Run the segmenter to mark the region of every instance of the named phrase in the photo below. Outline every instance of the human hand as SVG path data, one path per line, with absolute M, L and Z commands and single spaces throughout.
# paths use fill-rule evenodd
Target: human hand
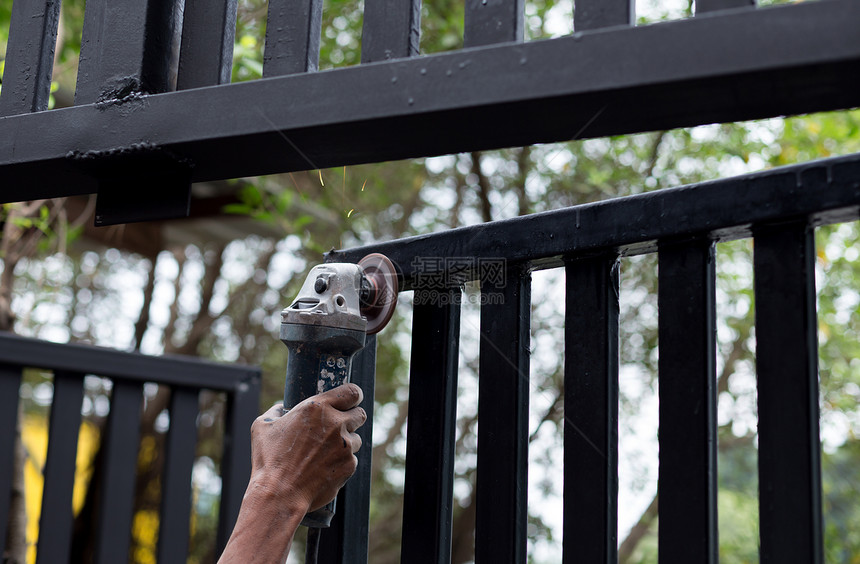
M 364 397 L 361 388 L 354 384 L 346 384 L 307 399 L 285 413 L 281 404 L 277 404 L 256 419 L 251 428 L 252 442 L 252 469 L 251 484 L 264 488 L 289 507 L 303 509 L 307 512 L 318 509 L 336 497 L 339 490 L 354 472 L 357 466 L 356 453 L 361 446 L 361 438 L 354 432 L 366 421 L 367 415 L 359 405 Z
M 219 560 L 220 564 L 248 564 L 282 562 L 286 560 L 295 531 L 306 513 L 318 509 L 336 497 L 339 490 L 357 468 L 356 454 L 361 445 L 361 438 L 354 432 L 366 421 L 367 415 L 358 405 L 364 398 L 361 390 L 356 384 L 347 384 L 304 400 L 285 414 L 281 404 L 275 405 L 255 420 L 251 428 L 252 448 L 252 473 L 233 532 Z

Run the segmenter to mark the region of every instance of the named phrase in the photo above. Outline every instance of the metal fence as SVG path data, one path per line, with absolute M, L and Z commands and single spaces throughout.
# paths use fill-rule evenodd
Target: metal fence
M 223 548 L 235 522 L 250 473 L 250 427 L 259 410 L 260 370 L 252 367 L 228 366 L 187 358 L 152 357 L 75 344 L 57 344 L 0 333 L 0 493 L 0 521 L 3 525 L 0 544 L 2 550 L 6 537 L 13 470 L 14 429 L 18 423 L 19 388 L 25 367 L 52 371 L 53 389 L 36 561 L 40 563 L 70 562 L 73 519 L 72 501 L 85 375 L 107 378 L 112 382 L 109 412 L 101 440 L 104 450 L 101 487 L 97 509 L 95 563 L 128 562 L 140 435 L 140 420 L 144 382 L 170 386 L 169 420 L 162 471 L 157 556 L 159 563 L 185 562 L 188 554 L 192 495 L 191 475 L 197 441 L 198 394 L 204 389 L 226 393 L 227 401 L 221 464 L 222 487 L 217 537 L 217 553 Z
M 733 178 L 595 203 L 328 254 L 326 260 L 354 262 L 372 251 L 386 254 L 401 268 L 406 288 L 415 291 L 409 397 L 408 427 L 401 562 L 450 562 L 460 307 L 460 289 L 443 281 L 481 280 L 483 292 L 503 293 L 503 300 L 482 300 L 481 304 L 475 562 L 526 562 L 530 289 L 531 270 L 564 267 L 566 275 L 564 358 L 564 485 L 563 542 L 564 562 L 617 562 L 619 304 L 618 258 L 643 253 L 657 253 L 659 276 L 659 559 L 663 563 L 718 562 L 717 540 L 715 242 L 753 237 L 758 416 L 761 562 L 823 562 L 820 467 L 814 226 L 856 220 L 860 211 L 860 154 Z M 367 545 L 350 545 L 350 556 L 328 562 L 365 562 Z M 499 272 L 480 268 L 481 260 L 507 266 L 499 285 Z M 427 264 L 438 264 L 438 270 L 428 273 Z
M 87 2 L 74 107 L 47 112 L 59 2 L 54 0 L 15 0 L 0 101 L 0 168 L 4 180 L 0 196 L 2 202 L 99 192 L 97 221 L 105 224 L 187 214 L 190 182 L 194 182 L 584 138 L 860 106 L 860 5 L 854 0 L 828 0 L 757 9 L 750 0 L 698 0 L 696 17 L 638 26 L 632 0 L 577 0 L 572 35 L 547 40 L 523 41 L 524 0 L 465 0 L 464 50 L 419 55 L 420 0 L 368 0 L 364 3 L 361 64 L 317 73 L 323 0 L 271 0 L 262 80 L 229 84 L 237 0 L 185 0 L 182 21 L 174 17 L 179 0 L 91 0 Z
M 15 0 L 0 101 L 0 202 L 98 192 L 97 222 L 104 224 L 185 214 L 194 182 L 838 109 L 860 105 L 860 4 L 855 0 L 825 0 L 758 9 L 751 0 L 697 0 L 695 18 L 638 26 L 632 0 L 577 0 L 571 36 L 523 42 L 524 0 L 465 0 L 464 50 L 420 56 L 418 34 L 422 4 L 419 0 L 364 0 L 361 65 L 317 73 L 322 0 L 270 0 L 263 80 L 228 85 L 237 0 L 186 0 L 181 22 L 175 0 L 88 0 L 74 107 L 47 112 L 59 1 Z M 758 352 L 762 562 L 822 562 L 812 225 L 855 219 L 860 205 L 860 159 L 851 157 L 562 210 L 328 255 L 330 260 L 356 261 L 370 251 L 385 253 L 401 266 L 407 288 L 415 288 L 414 257 L 505 258 L 503 300 L 482 306 L 480 374 L 492 374 L 493 384 L 480 386 L 476 561 L 525 562 L 528 338 L 531 269 L 561 267 L 567 272 L 564 561 L 613 562 L 616 549 L 618 256 L 657 251 L 660 274 L 660 557 L 662 562 L 714 562 L 716 558 L 714 443 L 714 241 L 754 237 Z M 436 299 L 415 306 L 410 395 L 423 400 L 410 402 L 402 551 L 404 562 L 447 562 L 450 554 L 452 464 L 459 320 L 457 301 Z M 3 416 L 12 417 L 20 368 L 33 363 L 57 370 L 55 397 L 80 395 L 80 378 L 108 356 L 78 363 L 81 349 L 3 339 Z M 364 562 L 367 544 L 367 475 L 348 483 L 337 519 L 321 547 L 328 562 Z M 137 402 L 140 382 L 167 373 L 167 360 L 112 360 L 118 400 Z M 229 378 L 225 372 L 223 388 L 235 391 L 233 417 L 250 422 L 254 377 Z M 174 385 L 213 386 L 196 368 L 178 373 Z M 367 353 L 356 377 L 372 386 L 373 353 Z M 80 410 L 58 403 L 56 413 L 76 422 Z M 108 519 L 102 543 L 116 542 Z M 438 295 L 458 295 L 458 288 L 434 287 Z M 66 534 L 67 520 L 43 529 Z M 232 430 L 234 442 L 245 436 L 244 423 Z M 43 513 L 45 519 L 66 519 L 64 511 Z M 226 506 L 233 510 L 241 494 L 232 493 Z M 63 491 L 49 498 L 68 499 L 68 483 Z M 60 423 L 51 434 L 77 427 Z

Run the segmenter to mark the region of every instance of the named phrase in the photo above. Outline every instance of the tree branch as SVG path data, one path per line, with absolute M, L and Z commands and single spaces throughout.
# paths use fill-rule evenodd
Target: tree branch
M 150 261 L 150 268 L 147 274 L 147 279 L 143 289 L 143 303 L 135 327 L 133 339 L 133 350 L 138 351 L 140 350 L 142 339 L 149 323 L 151 302 L 152 304 L 155 283 L 156 259 Z
M 478 152 L 471 152 L 472 168 L 472 172 L 477 177 L 478 191 L 481 207 L 482 221 L 487 222 L 492 221 L 492 209 L 489 197 L 490 191 L 490 187 L 488 179 L 483 173 L 481 169 L 481 157 L 482 153 Z
M 530 213 L 531 207 L 526 189 L 526 185 L 528 177 L 531 148 L 530 146 L 523 146 L 518 153 L 517 161 L 519 176 L 517 183 L 515 185 L 518 195 L 518 215 L 522 216 Z
M 386 453 L 387 449 L 396 439 L 402 435 L 402 428 L 407 419 L 408 413 L 408 401 L 400 401 L 398 407 L 398 412 L 394 422 L 389 429 L 385 439 L 382 443 L 373 446 L 371 457 L 371 473 L 370 484 L 376 483 L 383 470 L 383 461 L 387 458 Z
M 625 564 L 629 562 L 637 546 L 649 531 L 658 514 L 658 497 L 656 493 L 648 507 L 626 537 L 619 547 L 618 552 L 618 560 L 619 564 Z
M 182 276 L 187 258 L 184 249 L 176 249 L 173 253 L 178 268 L 176 277 L 174 281 L 174 298 L 169 309 L 169 317 L 168 322 L 164 329 L 163 336 L 163 344 L 165 352 L 176 348 L 171 344 L 175 333 L 175 328 L 179 315 L 179 295 L 181 291 L 182 283 Z
M 662 143 L 665 138 L 667 132 L 666 130 L 657 132 L 653 142 L 647 168 L 646 167 L 645 178 L 653 176 L 660 153 L 660 148 Z

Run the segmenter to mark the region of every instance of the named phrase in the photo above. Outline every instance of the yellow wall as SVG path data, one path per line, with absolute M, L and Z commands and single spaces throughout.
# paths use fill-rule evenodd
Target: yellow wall
M 48 423 L 46 418 L 35 416 L 25 416 L 22 425 L 22 439 L 27 455 L 24 472 L 26 509 L 28 521 L 27 526 L 28 562 L 34 563 L 35 561 L 39 522 L 44 481 L 43 475 L 48 441 Z M 99 437 L 98 427 L 84 420 L 79 432 L 73 500 L 73 511 L 76 516 L 83 506 L 87 488 L 92 472 L 92 462 L 98 447 Z

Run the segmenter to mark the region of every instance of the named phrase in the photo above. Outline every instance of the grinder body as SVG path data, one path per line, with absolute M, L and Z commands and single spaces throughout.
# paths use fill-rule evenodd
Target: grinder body
M 281 315 L 280 338 L 289 349 L 285 385 L 284 408 L 288 411 L 307 398 L 341 385 L 350 381 L 352 360 L 356 352 L 364 347 L 366 336 L 366 321 L 360 313 L 361 268 L 354 264 L 337 263 L 316 266 L 311 271 L 296 299 Z M 325 528 L 329 526 L 335 510 L 334 500 L 322 508 L 308 513 L 300 524 L 308 527 Z
M 284 402 L 284 408 L 288 411 L 305 399 L 314 395 L 334 388 L 350 381 L 352 360 L 355 354 L 365 345 L 365 332 L 353 330 L 294 324 L 281 324 L 281 339 L 289 348 L 289 359 L 287 367 Z M 306 514 L 301 524 L 307 527 L 320 528 L 329 528 L 335 509 L 335 499 L 324 507 Z
M 379 331 L 389 320 L 395 304 L 398 285 L 394 265 L 383 255 L 370 255 L 357 264 L 333 263 L 318 265 L 311 270 L 296 299 L 281 314 L 280 338 L 288 348 L 289 352 L 286 374 L 284 408 L 288 411 L 307 398 L 334 388 L 350 381 L 352 364 L 355 354 L 364 347 L 367 335 Z M 335 510 L 335 500 L 326 506 L 307 514 L 301 524 L 313 528 L 325 528 L 329 526 Z

